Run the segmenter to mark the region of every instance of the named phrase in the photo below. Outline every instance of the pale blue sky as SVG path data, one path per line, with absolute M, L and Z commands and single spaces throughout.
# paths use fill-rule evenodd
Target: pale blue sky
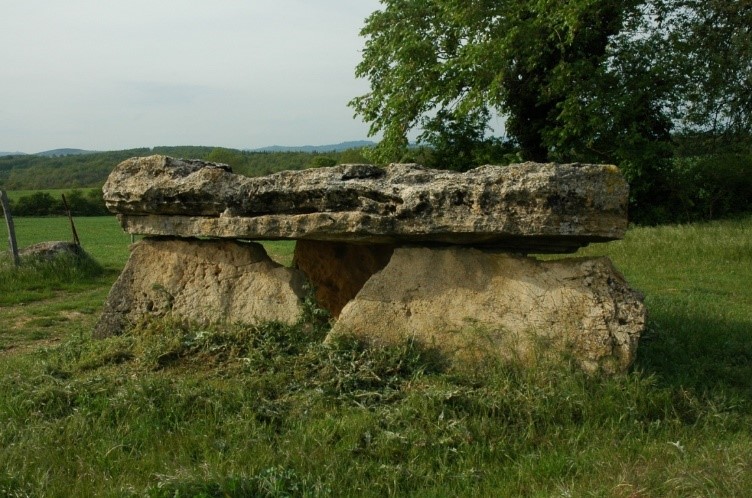
M 367 82 L 353 77 L 364 41 L 357 35 L 366 17 L 380 6 L 378 0 L 12 0 L 0 8 L 0 151 L 36 152 L 63 147 L 104 150 L 161 145 L 214 145 L 238 148 L 253 148 L 268 145 L 326 144 L 367 138 L 367 125 L 354 117 L 346 102 L 368 90 Z

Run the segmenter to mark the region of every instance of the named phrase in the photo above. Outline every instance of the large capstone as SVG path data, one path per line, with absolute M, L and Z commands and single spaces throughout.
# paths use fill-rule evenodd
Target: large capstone
M 117 335 L 144 319 L 168 316 L 183 321 L 202 324 L 219 323 L 236 323 L 254 324 L 271 321 L 293 324 L 299 320 L 307 290 L 307 281 L 301 272 L 282 266 L 271 260 L 261 244 L 247 242 L 187 239 L 143 239 L 134 245 L 125 268 L 111 290 L 94 333 L 98 337 Z
M 609 373 L 624 372 L 634 359 L 639 336 L 645 326 L 646 312 L 640 294 L 632 290 L 607 258 L 573 258 L 550 261 L 470 248 L 415 248 L 397 248 L 385 268 L 371 277 L 353 300 L 346 304 L 329 336 L 354 335 L 375 345 L 398 344 L 411 339 L 438 350 L 452 362 L 473 364 L 483 357 L 526 362 L 533 362 L 542 357 L 570 358 L 587 371 Z
M 505 166 L 483 166 L 464 173 L 427 169 L 414 164 L 393 164 L 384 168 L 362 163 L 299 171 L 287 171 L 263 177 L 251 178 L 233 174 L 227 166 L 192 160 L 179 160 L 161 156 L 128 159 L 115 168 L 104 187 L 104 198 L 109 209 L 117 214 L 125 230 L 133 234 L 242 239 L 302 239 L 352 243 L 485 245 L 517 252 L 571 252 L 584 245 L 621 238 L 627 227 L 628 185 L 615 166 L 580 164 L 550 164 L 528 163 Z

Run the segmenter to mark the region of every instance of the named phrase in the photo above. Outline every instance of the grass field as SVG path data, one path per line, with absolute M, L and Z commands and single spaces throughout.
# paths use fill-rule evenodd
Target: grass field
M 13 273 L 0 271 L 0 350 L 59 340 L 69 334 L 66 325 L 73 320 L 85 327 L 92 326 L 111 286 L 127 260 L 132 237 L 121 230 L 114 216 L 101 217 L 81 217 L 74 220 L 82 246 L 87 252 L 102 267 L 99 272 L 92 268 L 49 267 L 40 272 L 37 268 L 27 267 Z M 17 217 L 15 221 L 18 247 L 22 249 L 38 242 L 54 240 L 72 240 L 70 225 L 66 217 L 41 217 L 37 218 Z M 264 242 L 270 256 L 283 264 L 290 264 L 295 243 L 287 241 Z M 0 228 L 0 262 L 8 250 L 7 229 L 4 222 Z
M 490 365 L 481 372 L 450 372 L 413 343 L 374 352 L 347 341 L 322 346 L 326 325 L 313 317 L 296 328 L 276 326 L 187 329 L 169 322 L 152 323 L 126 336 L 96 341 L 88 337 L 107 291 L 126 255 L 129 240 L 110 217 L 77 222 L 84 246 L 105 268 L 99 273 L 84 273 L 77 282 L 61 282 L 34 296 L 33 279 L 7 278 L 1 295 L 32 293 L 23 304 L 8 297 L 0 307 L 0 496 L 620 496 L 748 496 L 752 485 L 752 285 L 752 216 L 736 220 L 696 225 L 632 229 L 624 241 L 588 247 L 582 255 L 608 254 L 634 286 L 644 292 L 650 318 L 631 373 L 606 379 L 592 378 L 560 364 L 529 371 L 512 365 Z M 22 245 L 46 238 L 66 238 L 66 220 L 18 219 L 17 224 Z M 278 258 L 289 261 L 291 244 L 274 243 L 267 246 Z

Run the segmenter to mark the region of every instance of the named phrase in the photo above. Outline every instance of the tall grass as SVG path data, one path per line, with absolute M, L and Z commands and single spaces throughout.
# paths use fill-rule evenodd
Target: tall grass
M 101 277 L 104 271 L 101 265 L 86 253 L 80 255 L 62 254 L 52 259 L 30 258 L 21 258 L 21 265 L 17 268 L 12 265 L 9 258 L 0 258 L 0 306 L 24 303 L 51 297 L 57 291 L 75 291 L 94 286 L 102 286 L 102 280 L 96 277 Z
M 749 284 L 752 280 L 752 216 L 736 220 L 690 225 L 631 229 L 624 240 L 587 248 L 583 254 L 605 254 L 611 257 L 632 285 L 644 292 L 650 317 L 649 328 L 638 353 L 636 368 L 659 374 L 666 381 L 708 390 L 732 388 L 752 397 L 752 290 Z
M 569 496 L 746 496 L 752 487 L 752 311 L 752 290 L 748 285 L 752 219 L 702 225 L 631 230 L 623 242 L 587 248 L 586 254 L 608 253 L 633 284 L 645 293 L 651 319 L 631 373 L 609 378 L 591 378 L 571 366 L 556 364 L 529 370 L 513 364 L 488 364 L 478 370 L 451 371 L 434 352 L 410 342 L 384 349 L 368 349 L 350 338 L 323 345 L 326 324 L 313 307 L 303 322 L 293 327 L 271 323 L 255 327 L 189 327 L 165 320 L 148 323 L 123 336 L 91 342 L 87 329 L 70 326 L 63 344 L 33 353 L 0 356 L 0 496 Z
M 560 365 L 535 371 L 502 364 L 474 374 L 447 371 L 430 352 L 410 343 L 372 351 L 349 339 L 323 346 L 320 331 L 303 326 L 289 328 L 271 323 L 257 328 L 187 329 L 161 321 L 122 337 L 93 342 L 78 334 L 56 350 L 41 352 L 31 361 L 13 357 L 0 385 L 0 444 L 0 490 L 18 495 L 65 495 L 73 490 L 80 495 L 217 496 L 372 496 L 395 495 L 450 496 L 604 495 L 629 496 L 639 489 L 646 495 L 675 496 L 741 493 L 752 485 L 749 407 L 724 393 L 702 394 L 687 388 L 661 386 L 656 377 L 637 373 L 609 379 L 594 379 Z

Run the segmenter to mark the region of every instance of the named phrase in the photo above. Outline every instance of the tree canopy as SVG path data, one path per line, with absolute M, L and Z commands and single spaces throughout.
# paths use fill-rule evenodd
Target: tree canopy
M 398 159 L 406 148 L 408 131 L 422 129 L 421 141 L 436 140 L 436 133 L 457 131 L 453 123 L 471 123 L 470 131 L 477 130 L 480 121 L 494 112 L 504 118 L 506 132 L 518 145 L 524 160 L 582 160 L 619 163 L 631 179 L 652 175 L 668 155 L 672 129 L 684 132 L 749 134 L 752 105 L 752 3 L 748 0 L 528 0 L 381 0 L 383 7 L 368 17 L 360 34 L 366 39 L 362 62 L 356 67 L 356 76 L 369 79 L 371 90 L 349 102 L 356 112 L 371 124 L 370 134 L 383 134 L 376 157 L 384 162 Z

